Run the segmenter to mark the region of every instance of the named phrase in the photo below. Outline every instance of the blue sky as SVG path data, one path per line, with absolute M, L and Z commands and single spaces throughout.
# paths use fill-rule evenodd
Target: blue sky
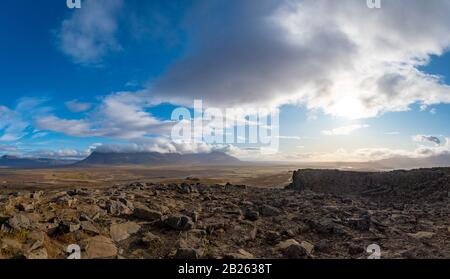
M 191 108 L 195 99 L 202 99 L 206 106 L 225 108 L 236 107 L 266 107 L 280 110 L 280 151 L 267 157 L 236 146 L 225 148 L 239 157 L 262 160 L 372 160 L 398 156 L 416 157 L 440 154 L 449 150 L 450 82 L 450 21 L 446 15 L 450 8 L 446 1 L 434 1 L 424 10 L 424 1 L 386 1 L 380 10 L 367 9 L 364 1 L 346 0 L 339 4 L 324 0 L 318 5 L 311 1 L 202 1 L 84 0 L 81 9 L 67 9 L 65 0 L 25 1 L 5 0 L 0 10 L 0 154 L 66 158 L 82 158 L 97 148 L 116 148 L 170 152 L 197 152 L 224 148 L 206 143 L 199 146 L 170 143 L 171 113 L 179 105 Z

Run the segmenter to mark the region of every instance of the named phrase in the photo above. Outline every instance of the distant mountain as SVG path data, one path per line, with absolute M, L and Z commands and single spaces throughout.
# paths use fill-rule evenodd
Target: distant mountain
M 93 152 L 89 157 L 75 164 L 75 166 L 109 165 L 151 165 L 153 166 L 160 165 L 233 165 L 239 164 L 242 162 L 236 158 L 221 152 L 217 152 L 196 154 L 161 153 L 153 152 L 129 153 L 102 152 Z
M 0 168 L 46 168 L 62 166 L 69 165 L 76 162 L 72 160 L 59 160 L 43 158 L 23 158 L 7 155 L 0 157 Z
M 400 156 L 382 160 L 376 161 L 377 164 L 382 166 L 387 169 L 409 169 L 422 168 L 445 167 L 450 167 L 450 153 L 444 153 L 442 154 L 428 157 L 424 158 L 412 158 Z

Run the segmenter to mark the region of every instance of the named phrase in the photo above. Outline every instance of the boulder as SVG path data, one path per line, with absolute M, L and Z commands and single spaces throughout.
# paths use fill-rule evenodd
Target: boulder
M 255 221 L 259 219 L 259 212 L 255 211 L 251 209 L 246 209 L 244 215 L 245 219 L 252 221 Z
M 315 246 L 310 243 L 305 241 L 299 243 L 294 239 L 290 239 L 280 243 L 276 246 L 276 250 L 280 252 L 285 256 L 292 259 L 301 259 L 308 258 L 312 252 Z
M 0 241 L 0 248 L 3 249 L 11 250 L 20 251 L 23 249 L 23 246 L 18 240 L 6 238 Z
M 173 216 L 169 216 L 163 220 L 163 223 L 168 227 L 172 229 L 181 231 L 185 231 L 189 230 L 193 228 L 194 224 L 191 218 L 187 216 L 183 215 L 171 215 Z
M 76 222 L 66 221 L 60 221 L 57 226 L 48 231 L 49 236 L 53 236 L 65 234 L 77 231 L 80 229 L 81 225 L 77 220 Z
M 188 194 L 192 192 L 192 186 L 188 184 L 184 183 L 181 183 L 183 184 L 177 186 L 177 189 L 179 193 L 184 194 Z
M 38 201 L 43 197 L 44 193 L 44 191 L 37 191 L 33 193 L 32 196 L 33 199 Z
M 81 224 L 79 223 L 73 223 L 69 225 L 69 231 L 72 232 L 78 231 L 81 227 Z
M 345 233 L 341 225 L 337 224 L 331 219 L 327 218 L 322 218 L 324 219 L 314 220 L 310 220 L 307 222 L 310 227 L 320 234 L 329 234 L 344 235 Z
M 224 257 L 226 259 L 233 259 L 240 260 L 249 259 L 253 259 L 255 258 L 254 255 L 248 252 L 243 249 L 239 249 L 237 252 L 233 253 L 226 254 Z
M 282 242 L 277 246 L 277 250 L 281 252 L 282 254 L 288 258 L 295 259 L 302 259 L 307 258 L 308 254 L 305 248 L 301 245 L 295 240 L 294 239 L 290 239 L 283 242 Z
M 314 249 L 314 245 L 306 241 L 302 241 L 300 244 L 306 251 L 308 254 L 309 255 L 311 254 Z
M 15 215 L 8 219 L 7 224 L 12 228 L 17 231 L 24 230 L 29 230 L 31 226 L 31 222 L 29 218 L 26 215 L 22 214 L 15 214 Z
M 127 223 L 116 224 L 112 224 L 110 227 L 110 235 L 112 239 L 116 242 L 119 242 L 123 240 L 127 239 L 133 234 L 137 233 L 141 228 L 141 226 L 134 222 L 125 222 Z
M 327 252 L 331 250 L 332 246 L 331 241 L 330 241 L 326 239 L 322 239 L 315 245 L 314 250 L 318 252 Z
M 281 210 L 272 206 L 266 205 L 264 205 L 260 208 L 260 212 L 262 216 L 270 217 L 277 216 L 281 214 Z
M 360 246 L 362 245 L 354 244 L 350 244 L 348 250 L 349 250 L 349 254 L 352 255 L 358 255 L 364 253 L 365 251 L 364 247 Z
M 34 210 L 34 208 L 35 208 L 33 204 L 29 203 L 20 203 L 15 205 L 15 208 L 20 211 L 30 212 Z
M 131 210 L 134 211 L 134 207 L 135 209 L 133 202 L 130 201 L 130 200 L 123 198 L 119 198 L 119 201 L 125 205 Z
M 94 204 L 81 204 L 77 206 L 77 212 L 80 213 L 80 220 L 83 221 L 89 220 L 90 221 L 95 220 L 101 216 L 106 214 L 106 211 L 101 209 L 100 207 Z
M 148 232 L 142 237 L 141 241 L 142 241 L 145 245 L 149 247 L 153 247 L 158 245 L 162 243 L 163 242 L 161 238 L 159 236 L 152 234 L 154 233 Z
M 351 228 L 361 231 L 368 231 L 370 230 L 371 222 L 369 217 L 365 217 L 361 218 L 352 218 L 348 220 L 348 223 Z
M 149 221 L 155 221 L 160 220 L 162 216 L 161 212 L 154 210 L 152 210 L 147 207 L 143 205 L 136 205 L 133 212 L 133 216 L 139 219 Z
M 112 239 L 102 236 L 95 236 L 97 237 L 90 238 L 87 242 L 85 250 L 86 251 L 85 256 L 88 259 L 100 259 L 113 258 L 117 257 L 118 253 L 118 250 Z
M 279 239 L 281 235 L 279 235 L 281 234 L 275 231 L 267 231 L 265 234 L 265 239 L 270 243 L 276 243 Z
M 81 196 L 85 197 L 90 195 L 90 193 L 88 191 L 79 189 L 77 189 L 73 190 L 67 191 L 67 194 L 70 196 Z
M 86 232 L 94 235 L 99 234 L 99 230 L 98 229 L 92 222 L 88 221 L 81 221 L 81 229 Z
M 40 260 L 44 259 L 48 259 L 48 256 L 47 249 L 43 247 L 40 247 L 40 248 L 26 252 L 25 255 L 26 258 L 29 259 L 36 259 Z
M 288 239 L 288 240 L 281 242 L 276 246 L 276 250 L 282 251 L 284 250 L 291 245 L 301 245 L 294 239 Z
M 106 203 L 106 209 L 108 212 L 109 213 L 115 216 L 130 215 L 134 212 L 124 204 L 122 202 L 113 200 L 108 200 Z
M 175 256 L 176 259 L 198 259 L 200 256 L 197 250 L 196 249 L 188 248 L 180 248 L 178 249 L 177 250 Z

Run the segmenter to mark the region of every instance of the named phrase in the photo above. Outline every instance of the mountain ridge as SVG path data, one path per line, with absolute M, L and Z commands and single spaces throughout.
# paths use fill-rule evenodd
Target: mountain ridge
M 30 169 L 37 168 L 45 168 L 60 167 L 70 165 L 77 161 L 71 160 L 63 160 L 44 158 L 23 158 L 15 156 L 9 155 L 4 155 L 0 157 L 0 168 L 16 168 L 21 169 L 26 168 Z
M 115 166 L 122 165 L 174 165 L 179 164 L 202 165 L 234 165 L 243 163 L 239 159 L 222 152 L 201 153 L 191 154 L 168 153 L 148 152 L 131 153 L 123 152 L 100 152 L 94 151 L 92 154 L 83 160 L 74 164 L 74 166 L 84 166 L 107 165 L 111 165 Z

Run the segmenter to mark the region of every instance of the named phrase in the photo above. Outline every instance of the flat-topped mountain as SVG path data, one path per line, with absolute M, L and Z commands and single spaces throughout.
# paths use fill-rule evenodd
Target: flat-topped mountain
M 102 152 L 93 152 L 90 156 L 76 164 L 77 166 L 94 165 L 177 165 L 181 164 L 196 165 L 235 165 L 241 163 L 240 160 L 225 153 L 221 152 L 217 152 L 193 154 L 165 153 L 150 152 L 132 153 Z

